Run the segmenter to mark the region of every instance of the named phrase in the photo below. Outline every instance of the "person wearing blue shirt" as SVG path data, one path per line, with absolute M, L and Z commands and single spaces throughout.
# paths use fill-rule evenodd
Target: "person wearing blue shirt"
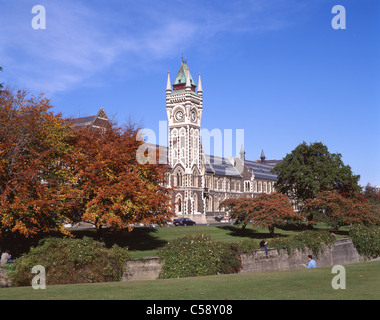
M 304 264 L 303 266 L 306 268 L 316 268 L 316 264 L 315 259 L 314 261 L 311 255 L 308 255 L 308 259 L 309 261 L 307 265 Z

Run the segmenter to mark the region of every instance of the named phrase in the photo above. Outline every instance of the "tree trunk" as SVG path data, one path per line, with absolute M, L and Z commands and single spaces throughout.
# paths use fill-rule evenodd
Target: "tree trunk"
M 313 221 L 313 219 L 314 215 L 312 214 L 310 214 L 307 216 L 308 224 L 307 226 L 309 230 L 313 230 L 314 228 L 312 223 L 309 223 Z
M 96 239 L 101 242 L 103 241 L 103 234 L 102 225 L 99 223 L 99 219 L 96 219 L 95 223 L 96 231 Z
M 271 237 L 274 237 L 274 229 L 275 229 L 274 225 L 270 225 L 269 227 L 268 225 L 269 232 Z

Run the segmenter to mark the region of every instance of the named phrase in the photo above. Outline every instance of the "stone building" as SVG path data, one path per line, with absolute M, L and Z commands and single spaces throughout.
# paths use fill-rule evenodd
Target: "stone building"
M 201 142 L 201 122 L 203 111 L 203 92 L 200 73 L 197 86 L 196 86 L 186 63 L 183 59 L 180 68 L 172 85 L 169 72 L 166 89 L 166 110 L 168 121 L 168 146 L 165 150 L 169 167 L 169 172 L 167 176 L 168 187 L 175 187 L 172 200 L 176 203 L 175 209 L 176 215 L 189 215 L 196 219 L 196 215 L 209 216 L 221 215 L 220 203 L 226 198 L 251 197 L 259 193 L 270 193 L 274 191 L 274 184 L 278 177 L 270 171 L 280 160 L 273 160 L 267 161 L 263 151 L 259 161 L 253 161 L 245 159 L 245 153 L 242 146 L 239 157 L 226 158 L 204 154 Z
M 96 115 L 92 116 L 83 117 L 77 118 L 72 118 L 67 120 L 70 122 L 74 129 L 78 129 L 84 127 L 90 127 L 99 129 L 103 130 L 107 128 L 109 126 L 110 122 L 110 121 L 104 109 L 105 108 L 101 108 Z
M 172 201 L 175 206 L 175 213 L 179 216 L 188 216 L 198 221 L 205 221 L 206 217 L 218 216 L 224 214 L 221 210 L 220 204 L 225 198 L 252 197 L 260 193 L 270 193 L 274 191 L 274 184 L 278 177 L 270 171 L 280 160 L 267 160 L 263 151 L 259 160 L 254 161 L 245 159 L 245 152 L 242 145 L 239 157 L 226 158 L 203 153 L 201 138 L 201 122 L 203 111 L 203 92 L 200 73 L 197 86 L 191 75 L 186 62 L 182 60 L 181 65 L 173 84 L 170 79 L 170 72 L 168 76 L 166 90 L 166 111 L 168 122 L 168 146 L 159 146 L 146 143 L 144 144 L 147 149 L 159 150 L 160 157 L 159 163 L 168 165 L 169 170 L 166 176 L 166 184 L 174 189 Z M 105 128 L 109 122 L 105 111 L 102 107 L 97 115 L 83 118 L 71 119 L 74 128 L 85 126 Z

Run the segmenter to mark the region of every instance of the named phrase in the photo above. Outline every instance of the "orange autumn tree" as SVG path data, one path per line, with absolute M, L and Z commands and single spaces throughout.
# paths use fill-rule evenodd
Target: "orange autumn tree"
M 242 225 L 242 231 L 244 232 L 245 228 L 250 222 L 252 211 L 252 198 L 229 198 L 231 199 L 226 199 L 221 202 L 220 206 L 230 213 L 230 219 L 234 219 L 236 223 Z
M 111 227 L 111 229 L 122 229 L 131 228 L 133 224 L 139 223 L 148 224 L 154 223 L 162 225 L 172 217 L 172 211 L 169 204 L 170 198 L 170 189 L 166 188 L 164 182 L 164 175 L 167 171 L 167 167 L 154 164 L 140 164 L 136 159 L 136 153 L 142 142 L 137 139 L 138 130 L 132 126 L 122 129 L 113 124 L 105 130 L 87 127 L 75 131 L 71 144 L 76 150 L 71 156 L 71 166 L 75 172 L 76 179 L 72 186 L 72 190 L 67 199 L 67 204 L 73 219 L 94 223 L 99 235 L 103 226 Z
M 63 224 L 66 219 L 62 211 L 68 186 L 66 182 L 70 174 L 68 168 L 61 165 L 59 161 L 71 152 L 70 147 L 67 142 L 72 132 L 61 116 L 50 111 L 51 107 L 49 100 L 41 96 L 36 97 L 28 95 L 25 91 L 19 91 L 15 93 L 7 88 L 0 93 L 0 236 L 4 237 L 9 234 L 28 237 L 54 229 L 66 234 Z
M 356 198 L 348 198 L 336 191 L 326 191 L 318 193 L 316 199 L 311 199 L 307 201 L 304 208 L 305 212 L 312 213 L 314 218 L 314 223 L 319 222 L 324 222 L 330 226 L 337 230 L 342 226 L 354 224 L 374 224 L 379 222 L 378 218 L 371 214 L 370 208 L 367 201 Z
M 302 218 L 297 214 L 295 213 L 287 197 L 283 194 L 275 193 L 268 194 L 262 193 L 253 198 L 226 199 L 220 204 L 231 211 L 231 218 L 237 219 L 243 223 L 243 227 L 251 221 L 254 227 L 260 225 L 267 227 L 272 237 L 274 235 L 275 225 L 283 223 L 287 220 L 293 219 L 297 220 Z

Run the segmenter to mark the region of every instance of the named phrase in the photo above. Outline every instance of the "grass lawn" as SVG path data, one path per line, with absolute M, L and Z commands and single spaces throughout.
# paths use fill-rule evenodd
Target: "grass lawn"
M 188 278 L 145 281 L 118 282 L 108 283 L 67 285 L 47 286 L 46 290 L 34 290 L 30 287 L 8 288 L 0 289 L 0 300 L 12 299 L 57 300 L 62 299 L 85 300 L 99 299 L 110 300 L 246 300 L 274 299 L 279 300 L 348 300 L 352 299 L 375 300 L 380 300 L 380 262 L 370 262 L 346 266 L 346 289 L 334 290 L 330 284 L 335 274 L 331 273 L 331 267 L 264 273 L 251 273 Z
M 115 243 L 121 246 L 127 246 L 131 252 L 133 258 L 138 258 L 157 255 L 158 249 L 166 245 L 169 241 L 182 236 L 198 233 L 204 233 L 210 235 L 212 241 L 237 242 L 248 239 L 257 243 L 259 249 L 259 243 L 262 239 L 266 238 L 270 247 L 270 236 L 267 228 L 247 226 L 245 232 L 241 232 L 241 226 L 225 225 L 204 225 L 180 227 L 136 228 L 131 232 L 115 233 L 111 233 L 105 234 L 105 241 L 108 247 Z M 288 230 L 277 228 L 275 230 L 275 236 L 291 236 L 302 230 L 289 226 Z M 94 230 L 78 230 L 73 232 L 74 235 L 79 236 L 87 235 L 94 236 Z M 347 236 L 348 232 L 344 228 L 337 234 L 337 238 Z M 319 225 L 318 228 L 328 230 L 324 225 Z

